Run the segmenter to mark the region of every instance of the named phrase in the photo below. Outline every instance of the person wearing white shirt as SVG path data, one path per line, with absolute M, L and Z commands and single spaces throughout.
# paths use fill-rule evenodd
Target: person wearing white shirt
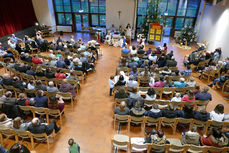
M 129 81 L 127 83 L 127 87 L 130 87 L 137 88 L 138 84 L 138 82 L 134 80 L 134 76 L 130 76 L 129 79 Z
M 152 52 L 153 53 L 149 55 L 148 58 L 149 60 L 156 63 L 157 59 L 157 55 L 156 54 Z
M 192 76 L 188 82 L 187 81 L 187 86 L 190 87 L 195 87 L 196 85 L 196 83 L 193 77 Z
M 8 39 L 8 44 L 11 48 L 15 49 L 16 48 L 16 44 L 9 36 Z
M 53 50 L 50 50 L 49 57 L 49 58 L 54 59 L 57 57 L 53 54 Z
M 174 102 L 181 102 L 182 98 L 181 100 L 181 94 L 180 93 L 176 93 L 175 95 L 176 96 L 172 98 L 171 101 Z
M 74 36 L 72 34 L 70 41 L 71 44 L 74 44 L 75 43 Z
M 134 46 L 130 46 L 130 54 L 132 55 L 136 55 L 137 53 L 136 47 Z
M 222 122 L 224 117 L 224 106 L 222 104 L 218 104 L 213 111 L 210 112 L 210 119 L 215 121 Z
M 110 90 L 109 95 L 112 96 L 113 89 L 115 84 L 114 81 L 114 76 L 110 76 L 109 82 L 109 86 Z
M 149 88 L 146 94 L 146 96 L 145 100 L 155 100 L 157 95 L 156 94 L 155 90 L 153 88 Z

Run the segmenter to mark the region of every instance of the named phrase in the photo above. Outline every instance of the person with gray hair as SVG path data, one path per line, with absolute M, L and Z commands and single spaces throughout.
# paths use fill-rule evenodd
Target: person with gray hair
M 205 85 L 202 89 L 202 92 L 198 93 L 195 95 L 197 101 L 198 100 L 207 101 L 207 100 L 211 101 L 212 99 L 212 95 L 208 92 L 209 90 L 210 89 L 206 86 Z
M 129 115 L 130 113 L 130 111 L 128 107 L 126 107 L 126 102 L 124 101 L 122 101 L 119 106 L 115 108 L 114 113 L 114 114 L 123 115 Z
M 54 82 L 53 81 L 49 81 L 47 88 L 47 91 L 50 92 L 59 92 L 59 89 L 58 91 L 57 87 L 54 86 Z
M 3 78 L 2 83 L 4 85 L 13 85 L 13 81 L 14 83 L 13 79 L 13 77 L 12 79 L 8 73 L 4 73 L 6 74 L 3 74 Z
M 57 57 L 53 54 L 53 50 L 50 50 L 49 53 L 49 58 L 54 59 Z
M 39 119 L 39 118 L 36 117 L 32 119 L 32 124 L 29 125 L 28 130 L 29 131 L 34 134 L 39 134 L 46 133 L 48 135 L 52 134 L 53 130 L 54 130 L 56 134 L 60 131 L 61 127 L 58 127 L 56 124 L 55 120 L 52 120 L 50 124 L 45 123 L 41 123 Z

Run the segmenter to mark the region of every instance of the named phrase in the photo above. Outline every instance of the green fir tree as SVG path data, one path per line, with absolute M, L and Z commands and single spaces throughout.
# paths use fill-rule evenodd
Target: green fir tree
M 195 42 L 196 36 L 196 32 L 194 31 L 194 27 L 188 24 L 189 25 L 185 25 L 185 26 L 181 31 L 180 35 L 178 36 L 178 40 L 182 40 L 181 41 L 184 45 L 186 41 L 186 39 L 189 46 L 194 40 Z
M 147 11 L 147 15 L 144 16 L 144 19 L 142 24 L 141 25 L 141 30 L 140 30 L 145 36 L 147 39 L 149 29 L 149 25 L 152 23 L 158 22 L 159 23 L 160 23 L 161 17 L 161 13 L 159 7 L 159 3 L 160 5 L 161 0 L 151 0 L 148 5 L 149 5 Z

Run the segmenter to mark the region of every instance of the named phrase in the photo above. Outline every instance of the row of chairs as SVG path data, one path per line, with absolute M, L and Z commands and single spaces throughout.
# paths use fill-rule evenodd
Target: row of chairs
M 167 144 L 161 145 L 150 143 L 142 144 L 138 144 L 130 141 L 133 140 L 128 137 L 128 136 L 120 134 L 115 134 L 111 141 L 112 145 L 112 150 L 115 148 L 119 149 L 117 150 L 122 150 L 128 152 L 129 152 L 129 147 L 131 148 L 130 152 L 140 152 L 147 151 L 147 153 L 151 153 L 152 151 L 152 150 L 156 152 L 162 152 L 166 153 L 170 152 L 181 153 L 189 152 L 194 153 L 201 153 L 216 152 L 225 153 L 229 151 L 229 147 L 221 147 L 221 148 L 210 146 L 206 146 L 186 145 L 181 145 L 170 143 L 172 144 Z M 171 141 L 175 138 L 168 138 L 169 142 L 171 139 Z
M 28 140 L 30 140 L 32 151 L 34 148 L 35 144 L 35 140 L 41 142 L 45 142 L 47 143 L 48 151 L 50 147 L 49 143 L 50 145 L 50 138 L 54 138 L 54 133 L 52 133 L 52 134 L 48 136 L 46 133 L 38 134 L 34 134 L 28 131 L 19 132 L 15 131 L 12 129 L 3 129 L 5 130 L 0 130 L 0 137 L 1 145 L 4 145 L 4 142 L 7 141 L 9 140 L 7 139 L 13 138 L 15 141 L 17 143 L 21 141 Z
M 152 87 L 155 91 L 157 95 L 160 98 L 158 99 L 162 99 L 163 95 L 166 95 L 170 97 L 171 99 L 172 97 L 175 93 L 180 93 L 181 95 L 185 94 L 188 90 L 192 90 L 195 88 L 193 87 L 178 88 L 176 87 L 177 88 L 173 87 Z M 140 91 L 141 94 L 144 95 L 146 94 L 149 88 L 152 88 L 150 87 L 139 87 L 138 86 L 137 91 Z M 124 89 L 126 92 L 130 92 L 132 89 L 133 88 L 124 86 L 124 88 Z M 121 90 L 119 89 L 123 87 L 123 86 L 116 86 L 115 88 L 114 86 L 114 91 Z
M 194 119 L 176 118 L 165 118 L 167 117 L 154 118 L 146 116 L 140 117 L 136 117 L 128 115 L 119 115 L 115 114 L 114 117 L 114 127 L 116 130 L 116 122 L 121 123 L 125 123 L 129 124 L 127 126 L 128 132 L 130 131 L 130 127 L 131 123 L 136 124 L 141 124 L 141 125 L 145 130 L 145 126 L 154 126 L 157 128 L 155 129 L 160 129 L 162 127 L 168 126 L 172 128 L 173 134 L 175 134 L 177 128 L 177 124 L 180 123 L 182 123 L 188 125 L 188 129 L 191 129 L 192 126 L 195 125 L 199 128 L 204 128 L 204 134 L 206 134 L 209 127 L 212 127 L 224 129 L 229 125 L 229 122 L 219 122 L 211 120 L 205 122 Z
M 124 67 L 117 67 L 116 72 L 117 76 L 120 72 L 121 71 L 122 71 L 129 74 L 132 70 L 132 68 Z M 160 68 L 156 69 L 150 68 L 149 71 L 152 72 L 159 73 L 159 71 L 161 71 L 165 69 L 165 67 Z M 169 69 L 173 72 L 178 70 L 178 67 L 169 67 Z M 145 68 L 137 68 L 137 70 L 139 74 L 144 71 L 145 71 Z
M 180 110 L 182 110 L 183 107 L 187 105 L 189 105 L 193 106 L 193 110 L 197 110 L 199 108 L 197 107 L 202 107 L 206 108 L 209 102 L 208 100 L 204 101 L 199 100 L 193 101 L 185 101 L 177 102 L 166 100 L 144 100 L 144 106 L 146 107 L 150 107 L 155 104 L 156 104 L 160 107 L 158 108 L 163 108 L 167 107 L 171 104 L 175 107 Z M 122 101 L 127 101 L 127 98 L 123 98 L 125 99 L 115 99 L 115 107 L 119 105 Z
M 54 96 L 58 95 L 62 96 L 63 100 L 70 101 L 72 109 L 75 108 L 73 107 L 75 102 L 77 102 L 77 98 L 72 96 L 72 94 L 68 92 L 67 93 L 61 92 L 50 92 L 44 91 L 44 95 L 49 98 L 50 96 Z M 5 86 L 4 84 L 4 87 L 0 86 L 1 90 L 0 88 L 0 96 L 2 96 L 6 91 L 10 91 L 14 93 L 13 94 L 15 98 L 19 98 L 18 95 L 23 92 L 22 91 L 17 88 L 15 88 L 12 86 Z M 37 90 L 33 89 L 26 89 L 23 91 L 26 95 L 27 97 L 31 97 L 31 95 L 36 96 L 37 94 Z

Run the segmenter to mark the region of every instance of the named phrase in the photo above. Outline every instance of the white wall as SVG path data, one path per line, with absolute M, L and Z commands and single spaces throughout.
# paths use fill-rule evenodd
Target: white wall
M 202 42 L 200 41 L 205 40 L 209 43 L 209 51 L 214 51 L 215 48 L 220 47 L 222 48 L 222 54 L 224 58 L 227 57 L 229 57 L 229 1 L 227 0 L 226 4 L 222 6 L 222 2 L 214 6 L 211 6 L 207 5 L 204 12 L 201 22 L 200 27 L 198 38 L 198 42 Z
M 115 28 L 118 28 L 121 24 L 123 28 L 126 27 L 127 24 L 130 23 L 132 27 L 136 27 L 135 26 L 136 22 L 136 10 L 137 0 L 106 0 L 106 27 L 109 29 L 113 23 L 115 26 Z M 120 17 L 119 19 L 118 11 L 121 11 Z
M 55 15 L 54 13 L 52 0 L 32 0 L 33 5 L 36 16 L 39 23 L 40 24 L 45 24 L 52 27 L 53 32 L 55 32 L 56 23 L 55 20 Z

